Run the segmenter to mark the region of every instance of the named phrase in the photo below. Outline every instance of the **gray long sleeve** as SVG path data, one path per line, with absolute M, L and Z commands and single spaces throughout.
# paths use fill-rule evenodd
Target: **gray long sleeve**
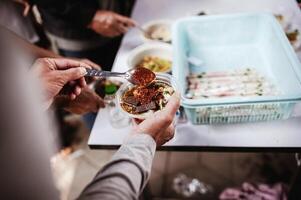
M 146 134 L 137 134 L 129 136 L 125 142 L 115 154 L 110 162 L 99 172 L 88 186 L 83 191 L 79 198 L 81 200 L 93 200 L 100 199 L 105 200 L 109 199 L 112 200 L 117 199 L 119 200 L 138 199 L 139 195 L 146 184 L 149 178 L 152 162 L 155 152 L 156 144 L 152 137 Z

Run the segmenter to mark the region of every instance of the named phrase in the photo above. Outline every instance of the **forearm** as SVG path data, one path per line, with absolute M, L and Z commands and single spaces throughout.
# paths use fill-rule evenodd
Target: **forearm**
M 22 49 L 23 47 L 24 52 L 27 52 L 36 59 L 39 58 L 45 57 L 56 58 L 60 58 L 61 56 L 51 51 L 37 46 L 23 39 L 17 35 L 13 32 L 1 26 L 1 29 L 7 33 Z
M 26 41 L 25 42 L 24 40 L 22 44 L 24 48 L 30 52 L 31 52 L 31 53 L 36 59 L 39 58 L 49 57 L 50 58 L 61 58 L 63 57 L 58 54 L 57 54 L 50 50 L 39 47 L 30 43 Z
M 156 145 L 155 141 L 149 135 L 143 134 L 139 134 L 130 136 L 124 144 L 120 148 L 116 153 L 110 163 L 109 163 L 98 173 L 94 179 L 85 189 L 80 196 L 79 199 L 116 199 L 120 200 L 125 199 L 138 199 L 141 192 L 147 182 L 149 178 L 152 162 L 154 156 Z

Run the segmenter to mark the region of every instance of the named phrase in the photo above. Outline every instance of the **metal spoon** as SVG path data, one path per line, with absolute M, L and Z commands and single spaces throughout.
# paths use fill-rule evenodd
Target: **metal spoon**
M 149 32 L 144 29 L 139 25 L 137 25 L 136 28 L 141 31 L 144 35 L 146 37 L 150 39 L 151 39 L 151 37 L 149 33 Z
M 150 82 L 151 82 L 155 79 L 156 75 L 150 70 L 145 68 L 139 67 L 138 68 L 134 68 L 129 70 L 128 71 L 123 73 L 117 72 L 104 71 L 92 69 L 86 69 L 87 73 L 85 76 L 96 77 L 104 78 L 113 77 L 118 77 L 126 79 L 126 80 L 135 85 L 145 85 Z

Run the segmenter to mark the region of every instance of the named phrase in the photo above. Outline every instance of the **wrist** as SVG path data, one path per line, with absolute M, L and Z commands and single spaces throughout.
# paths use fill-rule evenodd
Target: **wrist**
M 146 141 L 146 143 L 152 143 L 156 145 L 156 142 L 155 138 L 151 135 L 147 133 L 140 132 L 138 133 L 132 133 L 126 138 L 125 142 L 127 142 L 133 140 L 133 138 L 138 138 L 142 140 L 140 141 Z

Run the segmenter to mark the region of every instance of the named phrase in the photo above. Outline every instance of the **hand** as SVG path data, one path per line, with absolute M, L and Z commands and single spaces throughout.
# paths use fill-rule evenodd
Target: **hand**
M 100 66 L 92 61 L 88 59 L 84 58 L 70 58 L 70 59 L 79 61 L 80 62 L 84 63 L 89 66 L 90 66 L 94 69 L 99 70 L 101 70 L 101 66 Z
M 31 8 L 31 6 L 28 1 L 29 0 L 14 0 L 14 1 L 23 5 L 24 7 L 23 12 L 23 16 L 26 17 L 28 15 Z
M 173 120 L 176 113 L 180 105 L 180 97 L 178 93 L 175 93 L 170 99 L 166 106 L 163 110 L 155 112 L 154 114 L 142 122 L 138 125 L 134 125 L 133 134 L 141 133 L 148 134 L 153 137 L 153 138 L 159 147 L 160 146 L 172 139 L 174 135 L 174 131 L 175 129 L 173 124 Z
M 104 36 L 109 37 L 114 37 L 118 36 L 127 32 L 129 28 L 136 26 L 136 22 L 133 20 L 129 18 L 110 11 L 104 11 L 98 10 L 100 11 L 97 11 L 89 27 L 97 33 Z
M 70 59 L 79 61 L 84 63 L 90 66 L 94 69 L 99 70 L 101 70 L 101 67 L 97 64 L 90 60 L 85 58 L 76 58 L 70 57 Z M 86 83 L 89 84 L 93 82 L 98 79 L 100 78 L 97 77 L 85 77 Z
M 254 185 L 246 182 L 244 183 L 243 183 L 241 188 L 228 188 L 226 189 L 220 194 L 219 199 L 222 200 L 238 200 L 242 199 L 249 200 L 287 200 L 287 191 L 285 187 L 280 183 L 274 184 L 276 185 L 271 186 L 264 184 L 260 184 Z
M 35 73 L 40 79 L 45 89 L 45 96 L 46 106 L 49 106 L 52 102 L 55 96 L 61 92 L 67 94 L 73 100 L 80 94 L 82 89 L 87 85 L 83 76 L 87 73 L 85 68 L 91 68 L 90 66 L 82 62 L 77 61 L 69 59 L 57 58 L 59 59 L 47 58 L 41 58 L 36 61 L 32 69 L 33 73 Z
M 85 114 L 91 112 L 95 112 L 96 114 L 100 108 L 104 108 L 105 106 L 103 99 L 99 97 L 96 93 L 87 87 L 85 87 L 82 91 L 80 95 L 74 100 L 69 100 L 71 99 L 65 96 L 67 95 L 59 95 L 55 98 L 55 102 L 57 106 L 62 107 L 67 111 L 72 113 L 75 114 L 81 114 L 79 115 Z

